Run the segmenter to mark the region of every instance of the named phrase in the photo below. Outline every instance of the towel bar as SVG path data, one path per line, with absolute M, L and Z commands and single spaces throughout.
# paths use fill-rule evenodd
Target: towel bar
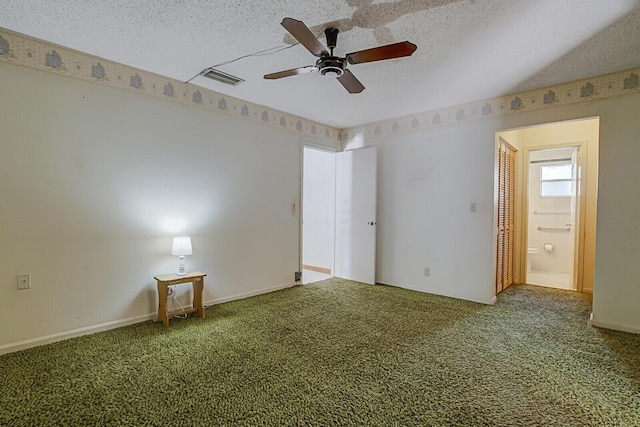
M 570 231 L 570 225 L 569 225 L 562 227 L 542 226 L 537 226 L 537 230 L 542 231 Z

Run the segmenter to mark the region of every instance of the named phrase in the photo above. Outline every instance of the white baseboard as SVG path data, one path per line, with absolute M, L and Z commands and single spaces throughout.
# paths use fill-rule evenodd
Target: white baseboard
M 600 328 L 615 330 L 625 332 L 636 334 L 640 334 L 640 329 L 638 328 L 630 327 L 622 325 L 614 324 L 615 323 L 602 322 L 592 318 L 590 321 L 591 325 Z
M 247 298 L 280 290 L 288 288 L 295 286 L 295 284 L 286 284 L 264 289 L 242 293 L 226 297 L 219 298 L 207 301 L 204 302 L 205 307 L 218 304 Z
M 7 344 L 0 345 L 0 355 L 48 344 L 90 334 L 118 328 L 145 321 L 152 320 L 157 318 L 157 312 L 152 312 L 144 315 L 112 321 L 71 330 Z M 287 284 L 274 287 L 248 292 L 211 300 L 204 302 L 205 307 L 222 303 L 246 298 L 272 292 L 283 289 L 295 286 L 295 284 Z
M 0 355 L 56 342 L 66 340 L 72 338 L 117 328 L 145 321 L 150 320 L 158 314 L 156 313 L 149 314 L 93 325 L 59 333 L 43 336 L 8 344 L 0 345 Z
M 433 295 L 441 296 L 449 298 L 459 299 L 471 302 L 487 305 L 494 305 L 498 298 L 494 295 L 491 299 L 477 298 L 469 299 L 468 297 L 464 298 L 454 295 L 450 295 L 439 293 L 437 293 L 432 290 L 425 290 L 425 289 L 409 285 L 402 285 L 392 284 L 381 281 L 378 281 L 375 283 L 387 286 L 391 286 L 409 290 L 418 292 L 427 293 Z

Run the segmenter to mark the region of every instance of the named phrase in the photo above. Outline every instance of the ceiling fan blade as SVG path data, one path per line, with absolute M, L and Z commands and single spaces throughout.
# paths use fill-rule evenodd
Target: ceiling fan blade
M 290 18 L 284 18 L 281 24 L 286 30 L 314 55 L 318 57 L 329 54 L 326 49 L 303 22 Z
M 359 80 L 346 68 L 341 76 L 336 79 L 344 86 L 344 88 L 350 93 L 358 93 L 362 92 L 365 88 Z
M 412 55 L 417 48 L 415 44 L 407 41 L 396 43 L 359 51 L 347 54 L 346 57 L 350 64 L 356 64 L 370 62 L 408 56 Z
M 277 79 L 285 77 L 308 73 L 317 70 L 316 65 L 311 65 L 309 66 L 301 67 L 293 69 L 278 72 L 264 75 L 264 79 Z

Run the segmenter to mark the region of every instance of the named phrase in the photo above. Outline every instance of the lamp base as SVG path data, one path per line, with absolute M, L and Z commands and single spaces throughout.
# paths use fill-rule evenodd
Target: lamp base
M 179 266 L 179 270 L 175 274 L 179 276 L 185 276 L 187 273 L 185 267 L 185 256 L 182 255 L 178 257 L 180 262 Z

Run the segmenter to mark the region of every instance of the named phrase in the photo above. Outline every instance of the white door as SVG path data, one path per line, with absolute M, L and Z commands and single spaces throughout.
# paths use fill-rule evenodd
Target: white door
M 336 164 L 336 222 L 335 245 L 335 276 L 368 284 L 375 284 L 376 238 L 377 170 L 377 152 L 374 146 L 367 148 L 337 153 Z

